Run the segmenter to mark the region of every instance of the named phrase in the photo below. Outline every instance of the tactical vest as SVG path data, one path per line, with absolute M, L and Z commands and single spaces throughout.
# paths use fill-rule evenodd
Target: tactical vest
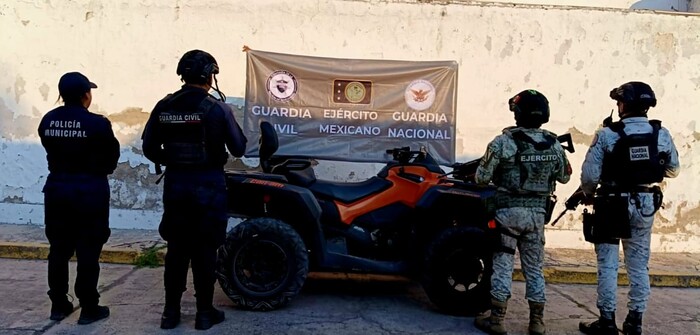
M 665 170 L 666 155 L 658 152 L 658 134 L 661 127 L 661 120 L 650 120 L 649 123 L 654 131 L 650 133 L 628 135 L 624 130 L 625 125 L 621 122 L 616 122 L 610 125 L 610 129 L 616 132 L 620 137 L 613 147 L 612 151 L 604 155 L 601 177 L 601 183 L 612 183 L 620 187 L 631 187 L 639 185 L 662 182 Z
M 172 101 L 176 98 L 169 95 L 168 108 L 159 114 L 158 119 L 160 126 L 163 142 L 163 146 L 165 154 L 165 166 L 197 166 L 206 165 L 210 163 L 207 151 L 205 121 L 207 113 L 217 102 L 211 97 L 204 98 L 195 111 L 181 111 L 175 110 L 172 106 Z
M 517 146 L 517 151 L 513 162 L 505 162 L 500 165 L 494 176 L 494 182 L 497 186 L 508 189 L 509 193 L 497 197 L 498 207 L 544 207 L 547 196 L 555 190 L 555 177 L 559 159 L 559 153 L 552 147 L 557 140 L 555 133 L 545 132 L 545 140 L 541 142 L 536 142 L 519 128 L 508 128 L 503 131 L 514 140 Z

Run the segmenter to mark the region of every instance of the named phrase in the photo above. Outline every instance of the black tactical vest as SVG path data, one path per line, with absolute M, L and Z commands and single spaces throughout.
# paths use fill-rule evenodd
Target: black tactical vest
M 158 115 L 163 142 L 163 147 L 165 152 L 166 166 L 190 166 L 194 167 L 210 164 L 207 150 L 205 120 L 208 111 L 216 104 L 215 100 L 210 97 L 204 98 L 195 111 L 181 111 L 174 109 L 171 102 L 175 98 L 171 96 L 169 100 L 168 108 Z
M 620 137 L 614 146 L 612 152 L 604 154 L 603 167 L 601 177 L 601 181 L 605 183 L 613 182 L 616 186 L 623 187 L 631 187 L 643 184 L 649 184 L 663 181 L 666 157 L 658 152 L 658 134 L 661 127 L 661 121 L 657 120 L 650 120 L 649 122 L 653 129 L 652 133 L 636 134 L 627 135 L 624 131 L 624 123 L 620 122 L 616 122 L 611 125 L 610 129 L 616 132 Z

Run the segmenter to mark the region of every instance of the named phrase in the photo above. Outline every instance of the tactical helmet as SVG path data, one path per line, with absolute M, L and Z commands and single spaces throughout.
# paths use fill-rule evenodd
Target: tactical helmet
M 516 121 L 518 125 L 539 127 L 543 124 L 548 122 L 550 114 L 548 99 L 541 93 L 532 89 L 528 90 L 524 90 L 508 100 L 510 110 L 514 112 Z
M 178 63 L 176 74 L 180 75 L 185 82 L 190 82 L 198 84 L 205 84 L 212 74 L 219 74 L 219 67 L 214 57 L 210 54 L 204 51 L 195 49 L 187 52 L 182 56 Z
M 654 92 L 648 84 L 641 82 L 628 82 L 610 91 L 610 97 L 614 100 L 621 102 L 624 104 L 635 105 L 641 108 L 646 109 L 650 107 L 655 107 L 657 101 Z

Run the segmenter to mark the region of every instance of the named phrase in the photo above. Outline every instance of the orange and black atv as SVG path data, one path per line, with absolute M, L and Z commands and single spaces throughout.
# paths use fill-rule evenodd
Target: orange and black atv
M 221 287 L 238 307 L 254 310 L 271 310 L 283 306 L 299 293 L 310 271 L 347 272 L 402 275 L 419 280 L 432 303 L 444 312 L 452 314 L 474 314 L 488 308 L 492 255 L 500 237 L 488 209 L 487 201 L 496 190 L 490 186 L 479 186 L 471 181 L 478 161 L 451 166 L 454 170 L 447 174 L 427 152 L 401 148 L 386 150 L 394 158 L 377 175 L 361 182 L 345 183 L 316 180 L 311 159 L 273 156 L 278 147 L 277 135 L 269 123 L 263 121 L 261 125 L 260 158 L 262 171 L 227 171 L 230 216 L 245 219 L 229 232 L 225 243 L 219 250 L 217 275 Z

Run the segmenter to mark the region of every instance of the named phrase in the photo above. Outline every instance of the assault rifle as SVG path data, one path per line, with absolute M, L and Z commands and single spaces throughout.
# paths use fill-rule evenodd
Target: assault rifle
M 566 212 L 571 210 L 575 210 L 581 202 L 585 199 L 585 195 L 580 186 L 573 194 L 569 196 L 565 202 L 565 208 L 557 217 L 551 224 L 553 226 L 561 219 Z M 602 122 L 602 127 L 608 127 L 613 123 L 612 119 L 614 108 L 608 117 L 605 118 Z
M 585 198 L 585 195 L 580 186 L 571 196 L 569 196 L 565 202 L 565 208 L 557 217 L 551 224 L 553 226 L 560 220 L 567 211 L 571 210 L 575 210 L 581 203 Z
M 566 133 L 557 137 L 557 140 L 565 150 L 571 153 L 575 153 L 574 143 L 573 145 L 572 137 L 570 133 Z

